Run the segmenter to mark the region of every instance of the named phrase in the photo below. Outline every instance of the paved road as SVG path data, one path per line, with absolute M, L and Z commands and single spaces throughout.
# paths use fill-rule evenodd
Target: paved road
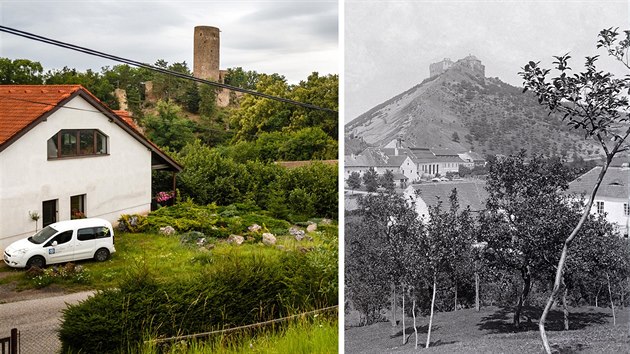
M 58 296 L 13 302 L 0 304 L 0 337 L 9 336 L 11 328 L 17 328 L 20 332 L 20 340 L 21 354 L 38 354 L 55 353 L 59 351 L 60 345 L 56 331 L 59 327 L 62 311 L 69 304 L 75 304 L 93 294 L 93 291 L 82 292 Z

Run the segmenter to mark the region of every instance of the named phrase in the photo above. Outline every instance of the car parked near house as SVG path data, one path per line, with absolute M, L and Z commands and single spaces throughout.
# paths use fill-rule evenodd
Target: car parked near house
M 114 251 L 114 233 L 111 223 L 105 220 L 96 218 L 87 218 L 57 222 L 47 226 L 32 236 L 15 242 L 8 246 L 4 252 L 4 261 L 8 266 L 18 268 L 28 268 L 35 266 L 42 268 L 46 265 L 93 258 L 98 261 L 106 261 Z

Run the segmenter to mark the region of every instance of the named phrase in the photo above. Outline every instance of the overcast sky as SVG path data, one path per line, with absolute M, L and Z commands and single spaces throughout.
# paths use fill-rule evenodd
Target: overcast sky
M 217 26 L 221 30 L 220 69 L 240 66 L 247 70 L 255 70 L 261 73 L 278 73 L 284 75 L 292 84 L 304 79 L 314 70 L 322 74 L 339 74 L 338 25 L 338 4 L 337 0 L 215 1 L 211 0 L 195 1 L 154 1 L 120 0 L 97 1 L 83 0 L 0 0 L 0 24 L 9 27 L 127 58 L 151 64 L 161 58 L 170 63 L 185 61 L 192 71 L 193 33 L 195 25 Z M 0 56 L 12 59 L 24 58 L 39 62 L 47 69 L 68 67 L 83 70 L 90 68 L 99 72 L 102 66 L 114 66 L 115 62 L 63 49 L 0 32 Z
M 575 69 L 583 68 L 584 56 L 599 54 L 605 56 L 604 50 L 596 50 L 597 35 L 602 28 L 617 27 L 630 30 L 630 12 L 627 0 L 612 1 L 608 0 L 598 1 L 568 0 L 528 1 L 505 0 L 501 1 L 364 1 L 350 0 L 345 2 L 345 118 L 347 122 L 373 107 L 419 83 L 429 76 L 429 64 L 447 58 L 455 61 L 473 53 L 485 65 L 487 77 L 497 77 L 511 85 L 522 86 L 522 81 L 517 74 L 529 60 L 540 61 L 548 67 L 552 61 L 552 56 L 570 52 L 574 59 L 571 66 Z M 602 59 L 603 68 L 618 74 L 627 74 L 620 65 Z

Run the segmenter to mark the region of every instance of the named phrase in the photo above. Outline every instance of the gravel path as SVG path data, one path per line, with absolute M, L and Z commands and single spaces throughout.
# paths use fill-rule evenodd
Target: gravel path
M 20 340 L 21 354 L 36 354 L 57 353 L 60 348 L 60 343 L 57 337 L 56 331 L 59 327 L 62 311 L 69 304 L 75 304 L 93 294 L 93 290 L 71 294 L 19 301 L 0 304 L 0 336 L 4 337 L 9 335 L 12 328 L 17 328 L 20 332 Z

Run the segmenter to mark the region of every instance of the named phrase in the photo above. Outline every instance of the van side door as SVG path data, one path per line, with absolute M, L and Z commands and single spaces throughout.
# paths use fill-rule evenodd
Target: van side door
M 95 251 L 95 247 L 97 232 L 96 228 L 92 227 L 77 229 L 77 244 L 75 250 L 75 260 L 84 259 L 88 259 L 93 257 Z
M 47 264 L 60 263 L 70 261 L 72 261 L 75 247 L 75 242 L 73 242 L 73 230 L 68 230 L 57 234 L 48 240 L 43 246 Z

